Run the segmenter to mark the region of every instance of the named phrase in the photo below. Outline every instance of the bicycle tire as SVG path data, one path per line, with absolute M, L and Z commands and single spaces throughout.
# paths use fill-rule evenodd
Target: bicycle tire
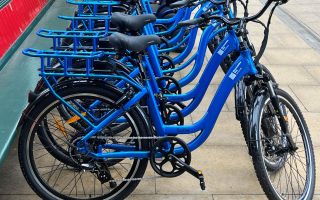
M 21 133 L 19 139 L 19 145 L 18 150 L 20 166 L 24 176 L 31 187 L 39 196 L 45 199 L 78 199 L 78 198 L 66 196 L 57 192 L 44 183 L 39 174 L 39 169 L 35 169 L 35 161 L 33 160 L 33 151 L 32 147 L 33 143 L 30 138 L 35 137 L 35 131 L 37 131 L 37 127 L 47 111 L 59 102 L 50 92 L 41 101 L 37 102 L 37 106 L 30 111 L 26 120 L 22 125 Z M 102 99 L 107 99 L 112 102 L 116 102 L 120 97 L 119 93 L 113 92 L 105 87 L 100 87 L 93 84 L 81 84 L 78 83 L 73 85 L 73 87 L 63 87 L 56 92 L 63 97 L 68 97 L 76 95 L 82 95 L 98 97 Z M 114 192 L 93 198 L 87 197 L 91 199 L 123 199 L 129 195 L 138 185 L 139 181 L 127 181 L 120 184 Z M 135 107 L 128 111 L 131 122 L 134 122 L 135 134 L 139 136 L 148 136 L 148 128 L 141 110 Z M 134 159 L 135 168 L 131 169 L 127 178 L 139 178 L 143 177 L 145 171 L 148 163 L 148 159 Z M 139 140 L 139 148 L 146 150 L 149 144 L 144 140 Z
M 288 153 L 278 154 L 274 154 L 277 156 L 283 156 L 285 159 L 285 164 L 279 169 L 277 171 L 269 170 L 265 163 L 265 158 L 268 151 L 266 143 L 266 137 L 263 138 L 263 133 L 261 130 L 263 112 L 264 114 L 266 111 L 266 107 L 270 102 L 270 98 L 265 94 L 257 98 L 250 116 L 250 130 L 254 138 L 252 142 L 252 158 L 255 171 L 260 184 L 265 193 L 268 198 L 273 200 L 280 199 L 312 199 L 315 185 L 315 166 L 314 153 L 310 136 L 307 125 L 300 110 L 295 102 L 289 94 L 280 89 L 275 89 L 275 93 L 279 97 L 279 101 L 283 107 L 287 107 L 286 112 L 290 112 L 295 122 L 296 122 L 299 133 L 294 138 L 296 143 L 300 149 L 302 148 L 301 143 L 303 144 L 306 162 L 305 166 L 305 183 L 301 192 L 300 189 L 300 181 L 303 180 L 304 173 L 299 173 L 297 163 L 294 159 L 299 157 L 301 164 L 304 159 L 298 154 L 301 150 Z M 285 173 L 285 181 L 280 179 L 283 172 Z M 287 182 L 286 191 L 282 191 L 283 187 Z M 280 178 L 276 180 L 277 184 L 273 183 L 276 179 L 277 174 Z M 301 138 L 301 142 L 297 143 L 299 135 Z M 289 166 L 290 168 L 290 173 L 287 177 L 287 173 Z M 291 168 L 296 166 L 296 170 L 292 170 Z M 291 173 L 297 172 L 296 176 Z M 296 190 L 298 186 L 299 191 L 297 193 Z M 293 121 L 288 120 L 288 123 Z M 294 127 L 292 127 L 291 132 L 292 132 Z M 281 142 L 285 143 L 285 140 Z

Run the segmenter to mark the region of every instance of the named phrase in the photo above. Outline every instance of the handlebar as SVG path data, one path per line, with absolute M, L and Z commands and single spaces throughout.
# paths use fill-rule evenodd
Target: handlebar
M 171 8 L 176 8 L 189 7 L 195 5 L 195 4 L 197 1 L 201 2 L 201 0 L 200 1 L 198 0 L 182 0 L 169 4 L 170 9 Z M 216 6 L 221 5 L 223 5 L 227 3 L 227 0 L 210 0 L 210 2 L 216 5 Z
M 177 26 L 179 27 L 177 28 L 180 28 L 184 26 L 188 26 L 200 24 L 204 23 L 206 20 L 205 18 L 199 17 L 201 18 L 190 19 L 192 20 L 187 20 L 179 22 Z
M 288 2 L 288 0 L 268 0 L 262 9 L 256 14 L 252 16 L 241 18 L 228 19 L 222 16 L 218 15 L 214 15 L 208 16 L 204 15 L 201 17 L 200 18 L 183 21 L 178 23 L 178 27 L 195 25 L 204 24 L 202 23 L 208 22 L 213 19 L 223 22 L 225 24 L 230 26 L 238 24 L 242 21 L 242 22 L 246 22 L 253 21 L 261 17 L 272 3 L 275 2 L 280 2 L 280 4 L 284 4 Z
M 181 1 L 177 1 L 168 5 L 170 6 L 168 7 L 173 8 L 178 8 L 187 7 L 194 4 L 194 2 L 199 1 L 197 0 L 179 0 Z

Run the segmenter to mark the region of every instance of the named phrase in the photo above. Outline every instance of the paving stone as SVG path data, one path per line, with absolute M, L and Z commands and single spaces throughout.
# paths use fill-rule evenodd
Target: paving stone
M 197 108 L 196 111 L 198 111 L 202 112 L 207 111 L 208 108 L 211 102 L 218 87 L 217 85 L 210 85 L 207 90 L 200 104 Z M 188 85 L 183 88 L 183 93 L 184 93 L 193 89 L 196 85 Z M 228 109 L 226 105 L 224 105 L 222 109 L 222 111 L 228 111 Z M 201 118 L 192 118 L 193 122 L 197 122 L 196 121 Z M 188 105 L 187 103 L 186 105 Z
M 17 155 L 18 154 L 17 149 L 17 139 L 12 146 L 5 162 L 0 168 L 0 175 L 1 179 L 0 184 L 0 194 L 7 194 L 5 195 L 14 194 L 21 194 L 25 195 L 34 194 L 34 193 L 27 183 L 21 171 Z
M 311 137 L 313 144 L 314 147 L 320 147 L 320 128 L 319 124 L 320 118 L 320 113 L 303 112 L 303 115 L 308 126 Z M 320 157 L 318 158 L 319 160 L 320 158 Z
M 297 65 L 318 65 L 319 61 L 319 53 L 318 53 L 311 49 L 267 49 L 265 53 L 265 56 L 269 63 L 275 65 L 283 65 L 281 66 L 290 65 L 288 66 Z
M 315 85 L 319 84 L 317 80 L 302 66 L 286 66 L 272 65 L 268 65 L 267 67 L 280 85 L 287 85 L 291 84 L 300 85 Z M 290 71 L 290 75 L 288 74 Z
M 291 30 L 287 28 L 286 31 L 278 32 L 276 28 L 283 27 L 283 24 L 281 23 L 274 27 L 274 22 L 271 27 L 269 38 L 267 46 L 268 49 L 273 49 L 277 48 L 284 49 L 289 49 L 293 48 L 298 49 L 305 49 L 310 48 L 308 44 Z M 264 36 L 263 30 L 259 25 L 253 24 L 251 24 L 247 27 L 249 27 L 249 32 L 253 33 L 255 34 L 249 34 L 250 40 L 255 46 L 258 50 L 260 46 Z
M 214 193 L 213 198 L 215 200 L 267 200 L 267 197 L 264 195 L 215 195 Z
M 191 165 L 197 169 L 202 170 L 205 176 L 207 189 L 203 192 L 199 187 L 199 181 L 187 173 L 181 176 L 173 179 L 157 179 L 156 190 L 157 194 L 231 194 L 263 194 L 254 172 L 252 163 L 250 157 L 248 156 L 246 147 L 234 146 L 202 146 L 192 154 L 193 159 Z
M 40 198 L 36 195 L 1 195 L 0 193 L 0 200 L 39 200 L 42 198 Z
M 240 122 L 235 118 L 235 114 L 232 112 L 221 112 L 214 128 L 209 137 L 205 143 L 205 145 L 219 145 L 217 146 L 223 145 L 227 146 L 238 145 L 243 146 L 247 145 L 245 143 L 243 134 L 241 129 Z
M 320 85 L 320 66 L 307 66 L 305 67 L 307 70 L 318 82 Z
M 212 195 L 151 195 L 153 196 L 147 195 L 133 195 L 129 197 L 128 200 L 150 200 L 151 198 L 154 200 L 164 200 L 162 199 L 171 200 L 213 200 Z
M 309 112 L 320 112 L 320 103 L 319 105 L 320 99 L 320 86 L 306 86 L 294 85 L 290 85 L 290 87 L 306 108 Z
M 155 194 L 156 180 L 154 179 L 148 179 L 140 182 L 138 186 L 134 191 L 132 194 L 141 194 L 146 195 L 153 194 L 151 195 Z M 155 176 L 155 172 L 154 171 L 150 165 L 148 165 L 148 167 L 145 173 L 144 177 L 151 177 Z
M 303 111 L 307 111 L 306 107 L 305 106 L 301 101 L 292 90 L 290 86 L 284 85 L 280 85 L 280 88 L 289 94 L 294 100 L 297 104 L 300 110 Z
M 320 164 L 320 147 L 315 147 L 314 150 L 315 157 L 316 167 L 316 178 L 315 193 L 316 194 L 320 195 L 320 168 L 319 170 Z M 319 195 L 317 198 L 320 199 L 319 197 L 320 197 Z

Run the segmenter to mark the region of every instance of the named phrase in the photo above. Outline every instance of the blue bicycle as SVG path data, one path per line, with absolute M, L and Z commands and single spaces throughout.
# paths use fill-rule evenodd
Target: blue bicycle
M 246 105 L 245 115 L 248 119 L 247 130 L 248 146 L 260 184 L 269 199 L 312 199 L 315 185 L 315 164 L 312 144 L 307 126 L 297 105 L 289 95 L 275 86 L 268 75 L 258 70 L 259 52 L 257 60 L 253 60 L 252 49 L 247 41 L 246 24 L 259 18 L 274 1 L 275 3 L 270 15 L 269 22 L 275 8 L 287 1 L 268 0 L 262 10 L 255 15 L 230 20 L 220 15 L 205 14 L 196 19 L 180 22 L 180 26 L 213 26 L 216 22 L 222 25 L 222 29 L 226 31 L 221 42 L 216 47 L 210 60 L 213 64 L 205 68 L 198 84 L 194 90 L 203 93 L 219 65 L 230 53 L 236 52 L 237 57 L 228 68 L 227 72 L 214 96 L 206 114 L 197 122 L 191 125 L 180 123 L 169 123 L 179 118 L 179 111 L 171 102 L 180 102 L 182 97 L 176 94 L 165 94 L 162 89 L 163 82 L 157 80 L 153 51 L 145 51 L 162 42 L 158 35 L 130 36 L 115 32 L 109 37 L 109 41 L 119 54 L 130 55 L 139 72 L 139 81 L 124 71 L 116 70 L 112 73 L 106 73 L 107 69 L 95 68 L 94 62 L 105 59 L 105 52 L 99 51 L 86 52 L 80 51 L 44 51 L 29 49 L 23 52 L 28 55 L 41 58 L 40 74 L 48 87 L 32 103 L 24 113 L 19 145 L 19 158 L 23 174 L 34 191 L 44 199 L 124 199 L 132 192 L 143 178 L 148 162 L 157 174 L 163 177 L 176 177 L 187 171 L 199 180 L 201 189 L 205 189 L 204 173 L 191 167 L 191 152 L 201 146 L 211 133 L 220 112 L 233 87 L 240 83 L 246 84 L 245 90 L 241 91 L 242 97 L 253 95 L 249 98 L 244 98 Z M 198 136 L 187 144 L 177 136 L 183 134 L 191 134 L 197 132 Z M 47 77 L 70 77 L 71 79 L 52 85 Z M 57 69 L 52 67 L 50 62 L 53 57 L 63 60 L 62 68 Z M 86 64 L 81 68 L 73 68 L 74 60 L 83 59 Z M 61 115 L 61 107 L 66 108 L 72 117 L 66 120 Z M 115 133 L 114 127 L 122 123 L 126 124 L 126 128 Z M 112 69 L 118 62 L 110 58 L 108 68 Z M 117 85 L 111 85 L 107 80 L 116 80 Z M 59 158 L 51 152 L 60 153 Z M 76 122 L 80 127 L 72 126 Z M 240 90 L 245 85 L 238 85 Z M 141 101 L 145 102 L 142 108 Z M 196 107 L 196 103 L 190 102 Z

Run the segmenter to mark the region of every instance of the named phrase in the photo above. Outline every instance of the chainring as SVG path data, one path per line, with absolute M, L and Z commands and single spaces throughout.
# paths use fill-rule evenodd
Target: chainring
M 175 137 L 165 137 L 158 140 L 154 144 L 151 150 L 150 155 L 150 163 L 155 172 L 161 176 L 170 178 L 179 176 L 185 172 L 185 169 L 181 165 L 181 164 L 176 161 L 172 159 L 171 155 L 173 155 L 180 159 L 188 165 L 190 165 L 191 161 L 191 152 L 188 146 L 182 139 Z M 177 148 L 180 148 L 179 153 L 176 152 Z
M 163 106 L 161 106 L 161 113 L 162 119 L 164 123 L 164 124 L 169 125 L 184 125 L 184 117 L 181 111 L 175 106 L 167 103 Z M 175 113 L 175 117 L 174 115 Z
M 159 88 L 163 94 L 181 94 L 182 90 L 180 85 L 178 81 L 174 78 L 170 76 L 164 76 L 162 77 L 158 77 L 156 80 L 159 87 Z

